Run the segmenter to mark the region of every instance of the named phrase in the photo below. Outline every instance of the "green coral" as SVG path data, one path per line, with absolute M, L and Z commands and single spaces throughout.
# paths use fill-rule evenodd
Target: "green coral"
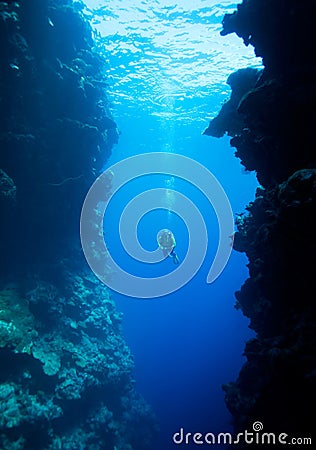
M 59 406 L 55 404 L 52 398 L 42 398 L 38 395 L 33 395 L 25 392 L 14 382 L 0 384 L 0 431 L 17 427 L 24 423 L 31 422 L 41 421 L 45 420 L 50 421 L 62 415 L 62 410 Z
M 29 303 L 25 298 L 21 297 L 14 287 L 1 290 L 0 293 L 0 348 L 8 347 L 12 349 L 17 353 L 30 353 L 33 341 L 37 334 L 36 330 L 34 328 L 34 317 L 29 309 Z
M 5 172 L 0 168 L 0 200 L 6 199 L 10 199 L 13 201 L 17 200 L 16 199 L 16 187 L 13 180 L 9 177 L 7 173 Z

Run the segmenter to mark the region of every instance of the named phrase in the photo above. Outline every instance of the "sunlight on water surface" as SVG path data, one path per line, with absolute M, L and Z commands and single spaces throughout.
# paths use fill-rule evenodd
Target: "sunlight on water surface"
M 237 4 L 228 0 L 220 2 L 212 0 L 181 0 L 177 2 L 169 0 L 114 0 L 105 4 L 100 0 L 86 0 L 87 12 L 96 31 L 102 38 L 102 45 L 105 57 L 109 63 L 106 74 L 109 84 L 109 92 L 116 116 L 137 116 L 145 112 L 162 120 L 171 120 L 182 123 L 189 123 L 193 121 L 202 121 L 215 115 L 221 102 L 228 98 L 230 88 L 226 84 L 227 77 L 234 70 L 248 66 L 261 66 L 261 59 L 255 57 L 252 47 L 244 47 L 242 40 L 235 35 L 220 36 L 221 24 L 224 14 L 233 12 Z

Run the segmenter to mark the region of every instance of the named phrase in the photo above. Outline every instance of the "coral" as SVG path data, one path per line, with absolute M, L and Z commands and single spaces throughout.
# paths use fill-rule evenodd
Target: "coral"
M 14 372 L 9 370 L 10 376 L 3 373 L 0 388 L 1 417 L 0 426 L 0 445 L 10 449 L 15 447 L 40 449 L 67 448 L 94 448 L 98 450 L 103 448 L 150 449 L 155 431 L 154 417 L 149 407 L 134 391 L 131 376 L 133 365 L 132 356 L 121 335 L 121 316 L 116 310 L 114 303 L 105 287 L 88 273 L 74 274 L 66 270 L 63 280 L 59 280 L 60 286 L 40 280 L 37 276 L 27 279 L 25 295 L 18 295 L 14 287 L 0 292 L 3 321 L 12 315 L 14 326 L 11 335 L 4 334 L 1 341 L 6 353 L 0 353 L 0 360 L 3 364 L 14 365 Z M 79 416 L 72 414 L 73 405 L 81 405 Z M 40 430 L 35 437 L 35 425 L 40 423 Z M 14 431 L 14 441 L 8 433 L 9 429 Z M 53 316 L 49 322 L 46 313 Z M 16 355 L 15 363 L 12 355 Z
M 224 104 L 218 116 L 212 120 L 205 134 L 221 137 L 226 130 L 232 136 L 231 145 L 237 149 L 236 154 L 248 171 L 256 170 L 258 179 L 262 186 L 267 187 L 283 182 L 296 171 L 306 168 L 315 168 L 316 164 L 313 152 L 313 141 L 314 107 L 316 100 L 314 59 L 315 55 L 312 32 L 315 12 L 315 3 L 311 0 L 307 0 L 302 7 L 302 2 L 292 1 L 288 6 L 281 0 L 246 0 L 237 7 L 237 11 L 224 17 L 222 35 L 226 35 L 234 32 L 243 39 L 246 45 L 253 45 L 258 56 L 262 56 L 265 67 L 259 79 L 254 79 L 255 83 L 251 82 L 246 75 L 255 69 L 248 68 L 230 75 L 236 78 L 236 84 L 232 86 L 231 100 Z M 238 85 L 247 90 L 242 92 L 242 99 L 238 94 Z M 249 84 L 243 83 L 244 78 Z
M 234 248 L 247 254 L 249 261 L 248 267 L 251 278 L 247 280 L 240 292 L 237 293 L 237 304 L 251 320 L 251 327 L 264 336 L 278 334 L 283 331 L 285 311 L 291 306 L 298 311 L 308 305 L 310 296 L 310 287 L 313 283 L 313 255 L 316 249 L 316 242 L 313 230 L 313 218 L 316 205 L 316 169 L 306 169 L 294 173 L 288 180 L 271 190 L 258 190 L 256 200 L 247 207 L 248 214 L 241 217 L 237 222 L 238 231 L 235 236 Z M 297 298 L 301 299 L 297 305 Z M 255 303 L 252 298 L 257 298 Z
M 10 199 L 11 201 L 15 201 L 16 197 L 16 187 L 14 184 L 13 180 L 1 169 L 0 170 L 0 199 L 1 203 L 2 203 L 4 199 Z
M 78 2 L 38 0 L 26 2 L 1 2 L 0 27 L 1 44 L 0 61 L 2 74 L 0 82 L 0 110 L 4 113 L 0 128 L 0 144 L 2 151 L 0 179 L 1 202 L 4 194 L 16 195 L 16 202 L 7 205 L 7 223 L 0 226 L 0 234 L 8 234 L 8 240 L 2 244 L 1 251 L 8 255 L 3 271 L 26 268 L 29 253 L 33 254 L 33 261 L 50 262 L 59 260 L 70 251 L 68 244 L 76 234 L 82 202 L 87 191 L 106 161 L 118 136 L 116 125 L 110 116 L 102 67 L 105 63 L 98 54 L 92 50 L 93 43 L 91 28 L 83 16 Z M 21 227 L 14 226 L 21 218 L 27 217 L 27 226 Z M 9 219 L 11 228 L 15 227 L 14 240 L 7 232 Z M 12 259 L 10 250 L 14 247 L 20 249 Z
M 83 3 L 70 0 L 0 1 L 0 64 L 1 68 L 0 91 L 0 107 L 3 119 L 0 125 L 1 164 L 0 173 L 0 204 L 3 215 L 0 224 L 1 243 L 0 284 L 0 448 L 7 450 L 103 449 L 142 450 L 152 448 L 155 432 L 155 418 L 149 406 L 135 393 L 132 375 L 133 361 L 131 353 L 122 336 L 121 318 L 107 289 L 88 271 L 80 246 L 79 228 L 80 212 L 85 195 L 109 156 L 118 136 L 115 123 L 111 117 L 105 90 L 104 61 L 93 48 L 92 31 L 82 12 Z M 106 180 L 104 193 L 109 196 L 112 180 Z
M 49 343 L 45 337 L 38 340 L 36 342 L 32 349 L 32 354 L 35 358 L 40 360 L 43 364 L 43 370 L 45 374 L 50 376 L 57 374 L 61 366 L 60 355 L 62 348 L 61 349 L 62 342 L 59 342 L 59 336 L 54 336 L 54 333 L 50 338 Z
M 248 258 L 249 277 L 236 294 L 236 305 L 250 320 L 250 326 L 257 336 L 246 344 L 245 353 L 247 361 L 241 370 L 237 380 L 224 386 L 226 403 L 232 415 L 236 433 L 249 428 L 254 420 L 260 420 L 268 432 L 285 432 L 310 437 L 315 426 L 309 412 L 315 403 L 316 344 L 315 335 L 316 313 L 314 299 L 315 281 L 314 258 L 316 247 L 314 220 L 316 204 L 316 163 L 314 153 L 314 112 L 316 103 L 313 23 L 316 11 L 315 2 L 294 0 L 290 2 L 279 0 L 244 0 L 234 13 L 224 16 L 222 36 L 234 32 L 243 39 L 245 44 L 254 46 L 256 54 L 263 57 L 264 69 L 256 84 L 244 93 L 234 111 L 244 125 L 238 129 L 228 115 L 221 131 L 235 130 L 230 144 L 236 148 L 236 155 L 247 170 L 255 170 L 261 187 L 257 191 L 255 199 L 236 220 L 238 231 L 235 235 L 234 250 L 245 252 Z M 224 111 L 219 116 L 219 122 L 224 116 Z
M 241 164 L 249 171 L 256 170 L 258 179 L 262 186 L 268 187 L 281 182 L 296 171 L 308 167 L 316 166 L 313 156 L 313 150 L 309 143 L 313 140 L 312 131 L 313 113 L 313 105 L 316 100 L 316 92 L 309 74 L 292 74 L 282 78 L 267 79 L 267 74 L 265 70 L 259 79 L 256 69 L 242 69 L 229 76 L 236 80 L 232 85 L 232 93 L 229 101 L 224 104 L 218 115 L 210 123 L 204 134 L 219 137 L 223 136 L 226 131 L 232 137 L 231 145 L 236 148 L 236 156 L 241 159 Z M 295 151 L 299 146 L 300 152 Z M 300 116 L 299 111 L 303 111 Z
M 18 405 L 16 401 L 15 395 L 15 391 L 14 387 L 10 384 L 7 383 L 0 386 L 0 394 L 1 416 L 0 429 L 3 429 L 4 427 L 11 428 L 15 426 L 19 423 L 19 418 L 20 414 Z
M 57 418 L 62 414 L 62 410 L 60 407 L 53 403 L 52 399 L 45 399 L 38 395 L 25 394 L 20 388 L 20 387 L 13 383 L 0 384 L 1 415 L 0 424 L 0 432 L 2 432 L 6 429 L 21 427 L 23 423 L 32 423 L 36 422 L 40 423 L 44 421 L 50 421 Z
M 28 301 L 19 295 L 16 289 L 11 288 L 0 291 L 0 348 L 7 347 L 11 348 L 15 353 L 22 352 L 29 353 L 37 334 L 34 328 L 34 317 L 30 311 Z

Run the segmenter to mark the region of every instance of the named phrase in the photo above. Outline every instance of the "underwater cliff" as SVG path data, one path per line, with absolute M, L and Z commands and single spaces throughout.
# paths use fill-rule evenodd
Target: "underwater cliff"
M 224 386 L 227 406 L 232 414 L 236 433 L 251 428 L 252 421 L 260 421 L 263 425 L 263 431 L 310 437 L 314 427 L 312 411 L 315 404 L 316 359 L 315 308 L 315 258 L 316 162 L 314 145 L 315 109 L 316 101 L 314 27 L 316 9 L 314 1 L 244 0 L 234 13 L 224 16 L 222 35 L 235 33 L 243 39 L 245 45 L 253 45 L 257 56 L 262 56 L 264 67 L 262 71 L 250 68 L 237 71 L 228 78 L 232 91 L 231 97 L 203 134 L 219 137 L 226 133 L 232 137 L 231 144 L 236 150 L 236 154 L 247 171 L 255 171 L 261 187 L 257 189 L 256 199 L 247 206 L 246 212 L 238 216 L 234 245 L 235 250 L 246 253 L 249 261 L 249 277 L 236 294 L 237 306 L 250 320 L 250 327 L 256 332 L 256 337 L 247 342 L 245 350 L 246 361 L 237 380 Z
M 0 171 L 1 242 L 0 285 L 0 448 L 4 450 L 35 449 L 150 449 L 155 433 L 155 419 L 149 407 L 134 389 L 132 376 L 133 358 L 121 335 L 121 318 L 107 289 L 87 270 L 80 247 L 79 230 L 80 210 L 87 191 L 105 163 L 118 136 L 115 124 L 110 115 L 105 89 L 104 62 L 93 49 L 92 29 L 81 13 L 81 3 L 70 0 L 45 0 L 11 1 L 0 1 L 0 106 L 1 110 L 0 141 L 1 154 Z

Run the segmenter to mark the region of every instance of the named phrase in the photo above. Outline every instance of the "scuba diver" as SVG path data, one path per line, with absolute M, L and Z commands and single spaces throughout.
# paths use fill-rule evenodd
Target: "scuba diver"
M 169 256 L 173 259 L 173 263 L 177 265 L 179 264 L 179 259 L 175 251 L 176 243 L 173 233 L 169 230 L 168 229 L 164 229 L 159 232 L 157 236 L 157 240 L 158 244 L 162 251 L 165 257 Z

